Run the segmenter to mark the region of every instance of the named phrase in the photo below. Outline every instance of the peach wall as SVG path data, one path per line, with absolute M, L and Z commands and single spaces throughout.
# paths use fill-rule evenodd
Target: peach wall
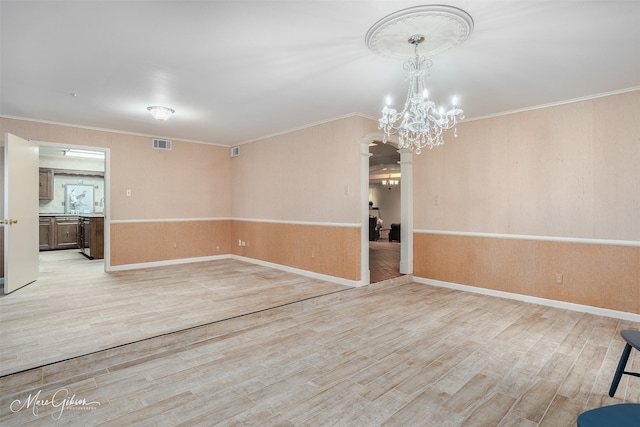
M 414 275 L 420 277 L 636 313 L 640 313 L 640 192 L 637 187 L 640 180 L 640 122 L 637 118 L 640 107 L 640 90 L 585 101 L 465 123 L 459 127 L 458 139 L 447 136 L 445 145 L 414 157 L 414 246 Z M 555 275 L 564 274 L 564 284 L 555 285 Z M 501 235 L 513 236 L 517 239 L 501 239 Z
M 232 250 L 234 254 L 291 267 L 352 280 L 360 280 L 360 225 L 362 221 L 360 205 L 360 142 L 363 136 L 378 129 L 375 121 L 357 116 L 353 116 L 241 145 L 239 157 L 231 158 L 232 206 L 232 217 L 237 220 L 258 220 L 254 221 L 234 221 L 232 229 Z M 250 247 L 238 248 L 237 240 L 249 241 Z
M 361 117 L 355 116 L 244 144 L 240 148 L 240 156 L 231 159 L 232 205 L 233 218 L 250 219 L 360 224 L 360 140 L 366 134 L 375 130 L 375 122 Z
M 172 151 L 152 150 L 151 137 L 5 118 L 0 118 L 0 131 L 12 133 L 26 139 L 72 145 L 92 146 L 110 149 L 110 220 L 116 222 L 111 224 L 111 265 L 119 265 L 140 263 L 144 259 L 156 261 L 215 255 L 221 253 L 228 253 L 228 224 L 221 234 L 227 238 L 223 243 L 217 236 L 218 231 L 209 230 L 199 235 L 204 220 L 228 218 L 230 214 L 229 149 L 224 147 L 173 140 Z M 179 240 L 177 251 L 174 245 L 181 235 L 196 237 L 195 244 L 193 239 Z M 157 220 L 183 220 L 179 222 L 157 222 Z M 126 189 L 131 189 L 132 197 L 126 197 Z M 147 234 L 151 231 L 157 233 L 170 232 L 165 235 Z M 212 238 L 208 245 L 203 242 L 204 238 Z M 217 246 L 221 247 L 220 252 L 213 250 Z
M 242 145 L 240 157 L 230 159 L 228 148 L 173 140 L 173 151 L 151 150 L 151 138 L 120 133 L 4 118 L 0 118 L 1 129 L 31 140 L 110 148 L 110 172 L 111 266 L 118 266 L 232 253 L 350 280 L 360 279 L 360 232 L 357 226 L 360 222 L 360 139 L 365 135 L 376 130 L 376 122 L 358 116 L 354 116 Z M 241 219 L 257 219 L 245 240 L 251 237 L 252 247 L 240 251 L 230 243 L 237 243 L 236 234 L 232 239 L 229 221 L 205 221 L 230 217 Z M 296 244 L 272 245 L 283 236 L 296 240 Z M 246 223 L 233 229 L 244 236 Z M 262 220 L 286 223 L 275 226 Z M 309 248 L 298 253 L 291 248 Z M 126 197 L 126 189 L 131 189 L 132 197 Z M 255 233 L 269 238 L 254 238 Z
M 640 314 L 640 247 L 581 243 L 431 234 L 414 234 L 414 253 L 418 255 L 413 275 L 419 277 L 536 297 Z M 562 274 L 562 284 L 555 283 L 557 274 Z
M 150 137 L 12 119 L 0 118 L 0 128 L 2 132 L 9 132 L 26 139 L 72 145 L 80 145 L 110 148 L 111 168 L 110 174 L 111 194 L 110 208 L 112 220 L 192 218 L 209 218 L 230 217 L 230 196 L 228 183 L 229 167 L 229 149 L 224 147 L 173 140 L 172 151 L 152 150 Z M 126 197 L 126 189 L 132 189 L 132 197 Z
M 294 268 L 355 281 L 360 279 L 360 253 L 359 249 L 360 235 L 360 229 L 352 227 L 318 226 L 313 225 L 274 223 L 233 220 L 231 227 L 231 252 L 236 255 L 264 261 Z M 238 246 L 238 240 L 246 241 L 246 246 Z
M 637 188 L 640 181 L 640 119 L 640 91 L 627 93 L 460 124 L 457 139 L 447 133 L 445 145 L 414 156 L 414 227 L 418 229 L 640 241 L 640 192 Z
M 222 255 L 230 253 L 230 220 L 210 220 L 196 221 L 147 222 L 139 223 L 116 223 L 111 225 L 111 262 L 113 266 L 132 264 L 137 264 Z

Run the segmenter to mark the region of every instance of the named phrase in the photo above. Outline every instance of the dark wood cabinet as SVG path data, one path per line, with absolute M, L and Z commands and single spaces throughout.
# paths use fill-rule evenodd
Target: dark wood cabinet
M 55 217 L 55 231 L 56 242 L 55 249 L 72 249 L 77 247 L 78 219 L 77 217 Z
M 53 230 L 54 230 L 53 217 L 39 217 L 39 250 L 50 250 L 55 249 Z
M 104 217 L 96 216 L 84 216 L 80 217 L 76 216 L 61 215 L 59 216 L 41 216 L 39 219 L 39 228 L 40 250 L 71 249 L 79 248 L 84 255 L 91 259 L 104 259 Z
M 54 200 L 54 173 L 53 169 L 47 169 L 41 168 L 39 171 L 39 200 Z
M 79 217 L 77 222 L 78 226 L 77 245 L 81 250 L 84 255 L 91 259 L 104 259 L 104 218 L 91 216 L 92 217 Z
M 39 250 L 70 249 L 77 248 L 78 216 L 41 216 L 39 219 Z

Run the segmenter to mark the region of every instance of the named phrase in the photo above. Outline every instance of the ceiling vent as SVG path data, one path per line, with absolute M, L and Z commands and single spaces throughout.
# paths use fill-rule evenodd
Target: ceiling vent
M 154 138 L 153 140 L 152 138 L 152 147 L 155 149 L 167 150 L 171 150 L 172 145 L 172 141 L 170 140 L 158 139 Z
M 239 156 L 240 152 L 240 148 L 239 146 L 235 146 L 230 148 L 230 157 L 235 157 Z

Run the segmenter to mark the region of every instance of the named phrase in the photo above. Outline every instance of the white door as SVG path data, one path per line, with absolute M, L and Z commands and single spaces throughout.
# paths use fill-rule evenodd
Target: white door
M 4 147 L 3 154 L 4 159 L 3 192 L 4 216 L 1 221 L 4 229 L 4 293 L 7 294 L 36 280 L 38 276 L 39 263 L 39 149 L 35 144 L 11 134 L 5 133 L 3 143 Z

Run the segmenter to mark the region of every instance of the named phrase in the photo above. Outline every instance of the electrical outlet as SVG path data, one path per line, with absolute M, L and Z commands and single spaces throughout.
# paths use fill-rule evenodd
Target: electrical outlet
M 556 274 L 556 276 L 555 283 L 558 284 L 562 284 L 563 282 L 563 275 L 561 274 Z

